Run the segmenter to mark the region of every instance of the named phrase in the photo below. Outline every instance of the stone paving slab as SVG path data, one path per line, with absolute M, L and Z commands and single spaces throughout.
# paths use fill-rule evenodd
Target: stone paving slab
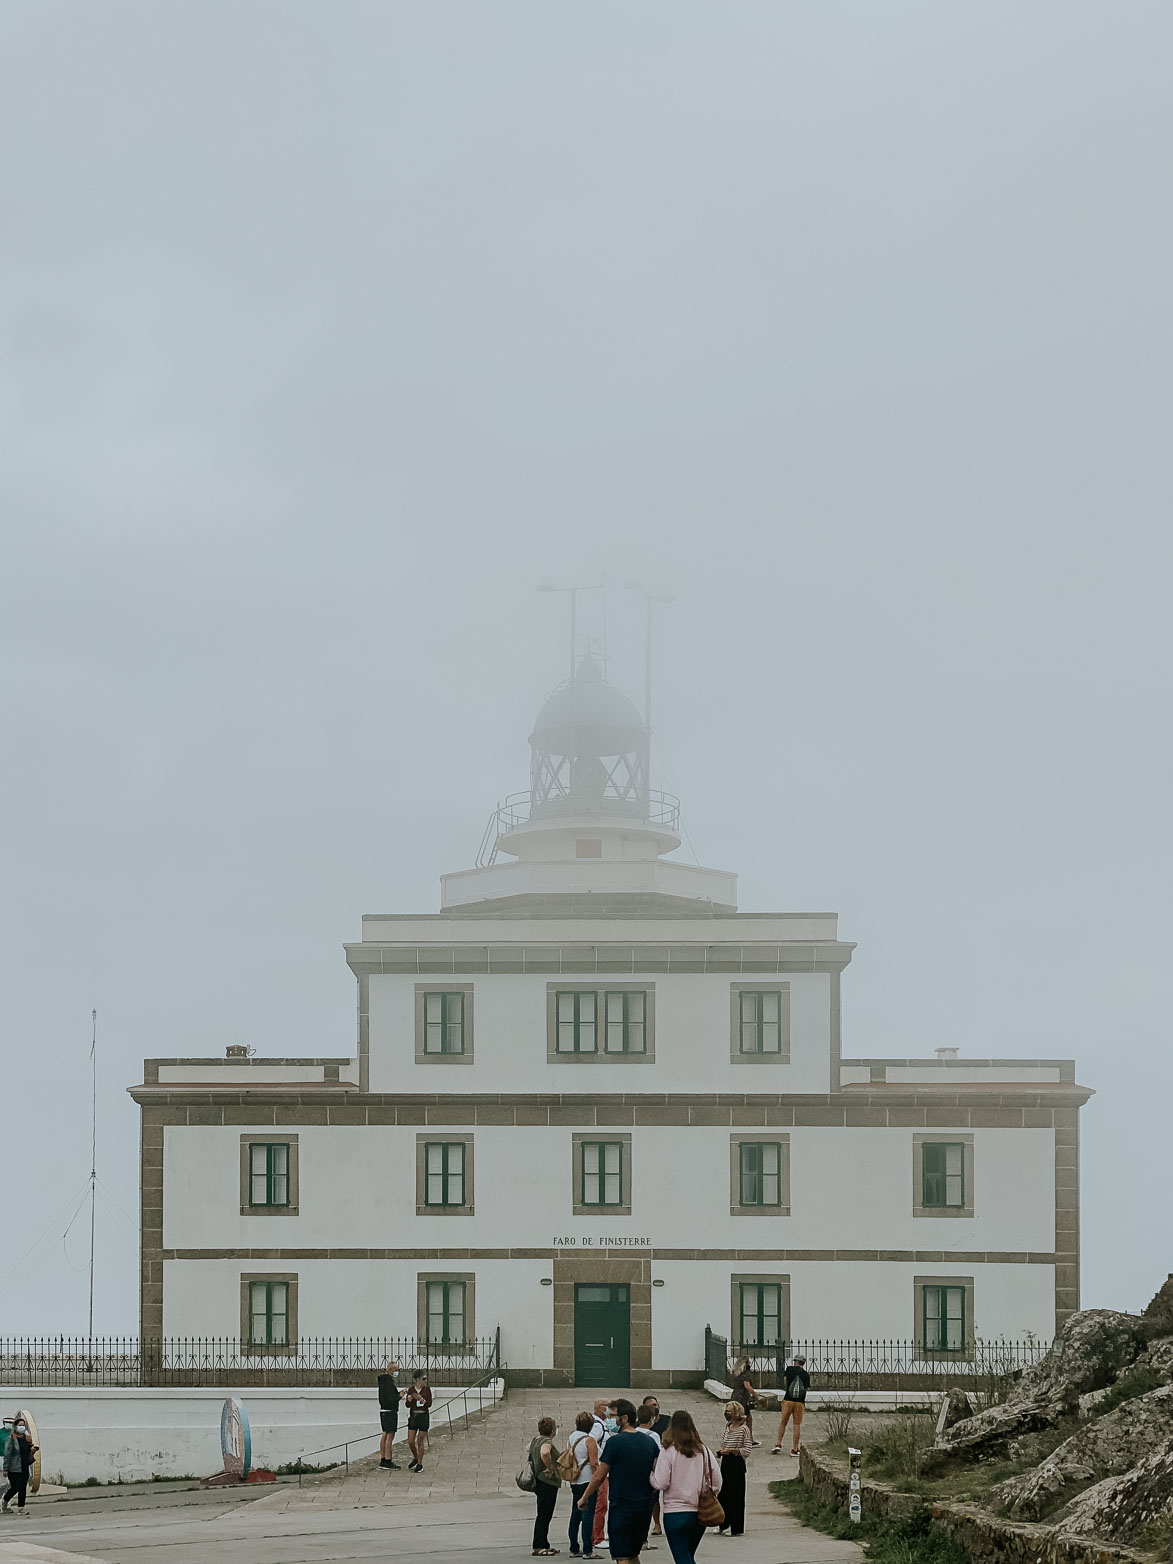
M 84 1555 L 71 1552 L 67 1553 L 59 1550 L 30 1543 L 0 1543 L 0 1564 L 103 1564 L 91 1555 Z

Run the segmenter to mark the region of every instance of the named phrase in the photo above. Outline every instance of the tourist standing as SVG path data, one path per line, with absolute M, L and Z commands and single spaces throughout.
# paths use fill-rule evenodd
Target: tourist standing
M 658 1406 L 653 1400 L 650 1405 L 646 1397 L 638 1410 L 637 1421 L 639 1431 L 652 1439 L 658 1452 L 661 1447 L 661 1436 L 655 1425 L 658 1420 Z M 660 1497 L 657 1492 L 653 1502 L 651 1536 L 662 1536 Z M 662 1423 L 667 1427 L 669 1419 L 665 1417 Z M 656 1544 L 649 1542 L 647 1547 L 655 1548 Z
M 793 1429 L 791 1455 L 797 1456 L 800 1446 L 800 1432 L 804 1414 L 806 1397 L 810 1384 L 810 1376 L 805 1367 L 806 1358 L 796 1354 L 791 1364 L 786 1367 L 783 1378 L 784 1390 L 777 1441 L 772 1453 L 781 1453 L 787 1424 L 793 1418 Z
M 753 1409 L 756 1403 L 756 1393 L 749 1379 L 749 1357 L 743 1357 L 735 1363 L 732 1373 L 733 1382 L 731 1399 L 739 1403 L 743 1408 L 752 1443 L 757 1446 L 760 1442 L 753 1437 Z
M 536 1515 L 533 1536 L 532 1552 L 534 1556 L 553 1556 L 559 1551 L 549 1545 L 549 1526 L 554 1514 L 561 1480 L 557 1467 L 558 1451 L 552 1440 L 558 1428 L 554 1418 L 544 1417 L 539 1420 L 537 1436 L 530 1443 L 529 1462 L 535 1481 Z
M 730 1401 L 725 1408 L 726 1431 L 718 1451 L 722 1475 L 721 1500 L 726 1519 L 718 1529 L 722 1535 L 741 1536 L 744 1530 L 746 1484 L 746 1463 L 753 1444 L 740 1403 Z
M 378 1391 L 381 1433 L 380 1450 L 380 1468 L 400 1470 L 393 1460 L 393 1445 L 397 1430 L 401 1395 L 394 1377 L 399 1371 L 399 1364 L 393 1360 L 387 1362 L 384 1372 L 378 1376 Z
M 653 1485 L 662 1495 L 664 1530 L 675 1564 L 692 1564 L 705 1529 L 698 1515 L 702 1491 L 707 1490 L 716 1495 L 722 1490 L 722 1474 L 716 1459 L 703 1443 L 691 1415 L 687 1411 L 679 1410 L 672 1414 L 651 1479 Z
M 597 1440 L 601 1460 L 609 1437 L 618 1431 L 618 1425 L 613 1413 L 612 1403 L 600 1398 L 593 1406 L 597 1427 L 592 1427 L 592 1433 Z M 595 1494 L 595 1507 L 591 1538 L 592 1551 L 598 1551 L 605 1537 L 609 1492 L 609 1486 L 605 1477 Z
M 405 1397 L 408 1409 L 408 1442 L 412 1458 L 409 1464 L 409 1470 L 419 1472 L 423 1470 L 422 1457 L 430 1424 L 430 1410 L 432 1403 L 432 1391 L 425 1371 L 417 1370 L 413 1375 L 413 1381 Z
M 653 1442 L 638 1431 L 635 1405 L 624 1398 L 613 1402 L 617 1431 L 608 1435 L 598 1467 L 578 1505 L 584 1510 L 591 1497 L 606 1480 L 609 1489 L 608 1544 L 612 1558 L 625 1564 L 634 1564 L 647 1539 L 654 1494 L 650 1479 L 657 1455 Z
M 8 1477 L 8 1486 L 0 1506 L 4 1513 L 11 1513 L 11 1500 L 16 1497 L 18 1515 L 27 1516 L 26 1502 L 28 1484 L 35 1454 L 39 1447 L 32 1443 L 27 1424 L 18 1414 L 13 1421 L 13 1432 L 4 1450 L 3 1469 Z
M 572 1499 L 568 1532 L 570 1557 L 599 1558 L 592 1547 L 596 1495 L 592 1497 L 585 1509 L 580 1509 L 578 1501 L 582 1498 L 599 1464 L 599 1440 L 593 1430 L 600 1425 L 592 1412 L 584 1411 L 577 1414 L 574 1433 L 568 1439 L 568 1446 L 578 1462 L 578 1474 L 571 1484 Z
M 658 1400 L 654 1395 L 647 1395 L 641 1404 L 645 1407 L 652 1407 L 654 1415 L 654 1420 L 651 1426 L 661 1439 L 670 1422 L 669 1416 L 661 1412 Z

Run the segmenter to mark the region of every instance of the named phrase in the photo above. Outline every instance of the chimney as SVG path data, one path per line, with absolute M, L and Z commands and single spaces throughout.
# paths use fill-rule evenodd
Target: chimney
M 954 1046 L 945 1046 L 935 1048 L 936 1057 L 938 1061 L 952 1061 L 957 1060 L 959 1053 L 958 1047 Z
M 238 1044 L 227 1045 L 226 1050 L 226 1057 L 231 1059 L 238 1058 L 245 1058 L 249 1057 L 252 1051 L 247 1045 Z

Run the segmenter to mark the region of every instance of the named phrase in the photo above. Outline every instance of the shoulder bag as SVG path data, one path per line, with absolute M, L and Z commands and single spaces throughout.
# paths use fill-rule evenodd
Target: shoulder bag
M 533 1493 L 537 1485 L 537 1480 L 530 1453 L 528 1451 L 516 1476 L 516 1485 L 522 1492 Z
M 698 1501 L 697 1518 L 704 1527 L 721 1526 L 725 1520 L 725 1513 L 712 1487 L 711 1457 L 707 1447 L 704 1447 L 704 1458 L 705 1466 Z

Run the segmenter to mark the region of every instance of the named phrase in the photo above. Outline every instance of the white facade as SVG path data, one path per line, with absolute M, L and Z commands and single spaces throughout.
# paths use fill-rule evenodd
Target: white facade
M 346 957 L 358 981 L 359 1044 L 352 1060 L 151 1060 L 135 1095 L 143 1107 L 143 1336 L 248 1336 L 266 1277 L 278 1282 L 279 1331 L 298 1338 L 403 1337 L 501 1335 L 502 1355 L 515 1379 L 659 1385 L 701 1378 L 705 1327 L 759 1348 L 795 1338 L 910 1340 L 927 1355 L 964 1356 L 976 1339 L 1048 1337 L 1078 1302 L 1077 1108 L 1087 1098 L 1067 1060 L 841 1059 L 839 981 L 854 948 L 838 939 L 835 916 L 737 913 L 734 876 L 664 861 L 678 843 L 670 803 L 646 792 L 646 738 L 624 698 L 581 671 L 539 718 L 529 812 L 504 812 L 492 861 L 445 879 L 441 914 L 368 917 Z

